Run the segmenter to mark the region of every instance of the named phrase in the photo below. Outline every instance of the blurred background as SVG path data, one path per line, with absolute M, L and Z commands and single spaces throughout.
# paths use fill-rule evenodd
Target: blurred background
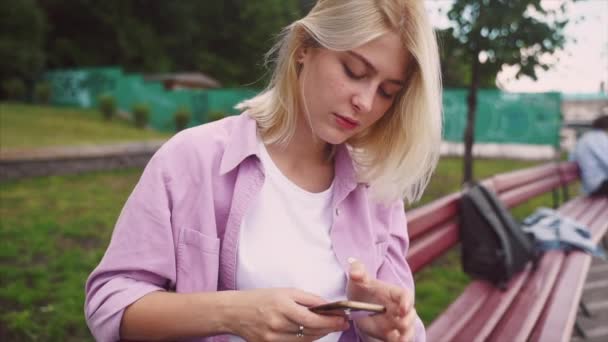
M 307 13 L 315 1 L 305 0 L 208 1 L 112 0 L 25 0 L 0 2 L 0 341 L 91 341 L 83 316 L 84 280 L 104 253 L 118 214 L 151 154 L 177 131 L 239 113 L 232 106 L 262 90 L 269 76 L 263 59 L 283 27 Z M 494 174 L 563 158 L 597 115 L 608 114 L 608 0 L 426 0 L 425 4 L 439 39 L 444 85 L 444 137 L 441 160 L 422 201 L 406 205 L 408 210 L 459 189 L 463 181 L 488 177 Z M 456 250 L 435 266 L 417 276 L 417 306 L 424 321 L 429 324 L 470 280 L 461 272 Z M 515 210 L 520 218 L 550 198 L 541 199 Z

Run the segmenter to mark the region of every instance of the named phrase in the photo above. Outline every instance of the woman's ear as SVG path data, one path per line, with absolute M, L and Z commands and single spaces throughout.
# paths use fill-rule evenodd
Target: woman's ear
M 296 62 L 299 64 L 303 64 L 305 56 L 307 55 L 309 51 L 308 47 L 300 47 L 297 52 L 296 55 Z

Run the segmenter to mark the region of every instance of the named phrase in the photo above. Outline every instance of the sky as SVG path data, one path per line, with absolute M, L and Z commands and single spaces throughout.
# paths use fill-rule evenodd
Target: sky
M 608 93 L 608 0 L 585 0 L 573 3 L 568 3 L 566 15 L 570 20 L 565 29 L 565 34 L 568 40 L 563 50 L 547 58 L 556 62 L 550 70 L 536 72 L 539 80 L 535 81 L 527 77 L 522 77 L 518 80 L 514 77 L 517 70 L 515 67 L 504 67 L 497 77 L 497 81 L 503 90 L 515 92 L 537 92 L 558 91 L 564 93 L 596 93 L 600 91 L 600 83 L 604 82 L 604 91 Z M 449 26 L 446 13 L 451 6 L 452 0 L 424 0 L 434 26 L 442 28 Z M 559 7 L 563 0 L 542 0 L 542 6 L 547 9 Z

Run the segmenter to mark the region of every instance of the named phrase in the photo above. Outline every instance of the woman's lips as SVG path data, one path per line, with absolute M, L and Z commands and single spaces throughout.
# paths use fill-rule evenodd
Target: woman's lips
M 345 129 L 350 130 L 354 129 L 359 126 L 359 122 L 355 120 L 354 120 L 340 115 L 333 113 L 336 118 L 336 123 L 341 127 Z

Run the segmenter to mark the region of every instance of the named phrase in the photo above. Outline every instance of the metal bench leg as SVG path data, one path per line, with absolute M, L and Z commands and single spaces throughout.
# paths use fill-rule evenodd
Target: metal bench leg
M 591 317 L 592 315 L 591 311 L 588 308 L 585 302 L 581 301 L 579 304 L 579 306 L 583 314 L 587 317 Z
M 564 201 L 564 202 L 568 201 L 570 196 L 569 195 L 569 191 L 568 186 L 566 183 L 562 188 L 562 194 Z
M 578 320 L 576 320 L 575 325 L 574 327 L 576 332 L 578 336 L 582 337 L 583 339 L 587 339 L 587 336 L 585 332 L 580 324 Z
M 553 205 L 553 209 L 557 209 L 559 206 L 560 199 L 559 198 L 559 191 L 556 187 L 554 190 L 553 188 L 552 195 Z

